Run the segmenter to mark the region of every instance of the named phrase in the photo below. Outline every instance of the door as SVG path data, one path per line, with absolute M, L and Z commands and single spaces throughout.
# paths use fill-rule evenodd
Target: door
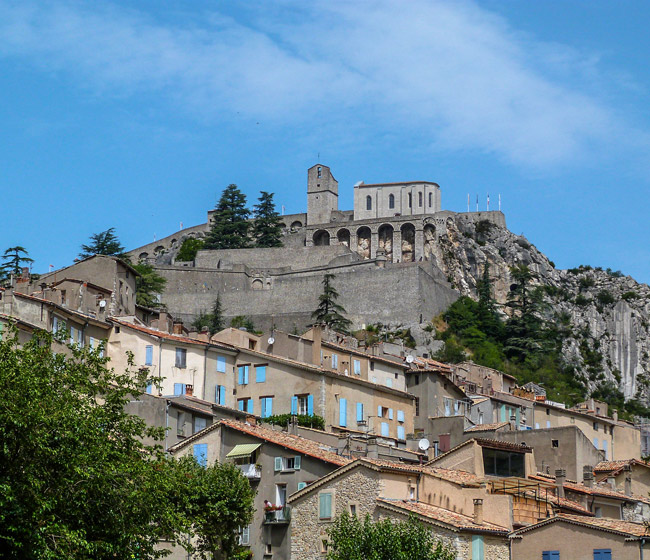
M 280 506 L 284 506 L 286 503 L 286 484 L 276 484 L 276 505 Z M 280 520 L 284 518 L 284 514 L 283 510 L 278 510 L 276 513 L 276 519 Z

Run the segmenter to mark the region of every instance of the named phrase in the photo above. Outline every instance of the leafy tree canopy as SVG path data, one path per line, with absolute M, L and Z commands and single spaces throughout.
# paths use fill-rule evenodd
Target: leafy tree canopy
M 223 192 L 216 206 L 215 211 L 212 216 L 213 221 L 211 228 L 206 237 L 204 247 L 208 249 L 234 249 L 245 248 L 249 246 L 249 237 L 250 225 L 248 221 L 250 213 L 246 206 L 246 197 L 235 184 L 230 184 Z
M 132 266 L 141 275 L 136 278 L 136 300 L 137 304 L 147 307 L 158 307 L 159 303 L 159 297 L 164 291 L 167 280 L 156 272 L 153 266 L 145 263 L 139 263 Z
M 328 531 L 330 542 L 326 560 L 453 560 L 456 556 L 455 552 L 433 536 L 427 528 L 412 515 L 407 521 L 394 521 L 387 519 L 372 521 L 369 515 L 362 519 L 344 513 L 336 519 Z
M 282 229 L 280 223 L 280 216 L 275 207 L 273 200 L 273 193 L 269 193 L 265 191 L 261 191 L 258 204 L 254 206 L 253 238 L 257 247 L 282 247 Z
M 211 336 L 224 329 L 224 320 L 221 302 L 219 297 L 217 297 L 210 313 L 201 312 L 197 318 L 193 321 L 192 326 L 200 331 L 206 326 L 208 329 Z
M 323 291 L 319 297 L 319 303 L 316 310 L 312 314 L 315 323 L 323 324 L 334 330 L 341 332 L 346 333 L 352 322 L 345 317 L 346 310 L 337 301 L 339 297 L 339 293 L 334 287 L 332 282 L 336 276 L 331 273 L 326 273 L 322 281 Z
M 84 259 L 96 255 L 116 256 L 125 260 L 128 260 L 124 249 L 115 233 L 115 228 L 110 228 L 102 232 L 91 235 L 89 244 L 82 244 L 81 249 L 83 250 L 79 254 L 79 258 Z
M 29 258 L 27 250 L 21 246 L 16 246 L 6 249 L 2 257 L 5 261 L 0 265 L 0 269 L 6 275 L 9 273 L 20 274 L 24 265 L 28 265 L 34 262 L 33 259 Z
M 198 251 L 203 248 L 204 244 L 203 240 L 199 239 L 191 238 L 186 238 L 183 242 L 176 256 L 176 261 L 193 261 L 195 258 Z
M 200 466 L 192 456 L 178 460 L 167 458 L 161 445 L 146 445 L 145 440 L 163 441 L 164 429 L 148 427 L 143 420 L 124 412 L 125 404 L 140 394 L 147 381 L 147 370 L 118 372 L 107 369 L 107 360 L 98 351 L 71 345 L 61 351 L 64 333 L 57 343 L 49 333 L 37 332 L 31 340 L 19 347 L 15 328 L 7 328 L 0 340 L 0 544 L 5 559 L 79 560 L 129 558 L 150 559 L 167 555 L 155 545 L 163 538 L 183 547 L 196 548 L 196 553 L 204 559 L 212 553 L 223 553 L 230 558 L 238 548 L 235 535 L 237 527 L 251 523 L 253 493 L 247 480 L 231 465 Z

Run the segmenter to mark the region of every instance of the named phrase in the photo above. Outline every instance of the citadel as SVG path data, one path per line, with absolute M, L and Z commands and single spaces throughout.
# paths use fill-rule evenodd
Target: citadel
M 440 186 L 434 182 L 422 181 L 354 185 L 354 210 L 338 210 L 338 184 L 329 167 L 318 163 L 308 170 L 307 193 L 307 212 L 282 216 L 283 247 L 277 248 L 199 251 L 193 262 L 175 261 L 175 255 L 187 237 L 203 238 L 210 229 L 214 210 L 209 210 L 207 223 L 178 231 L 165 238 L 131 251 L 131 258 L 152 263 L 168 283 L 162 300 L 172 314 L 187 321 L 211 307 L 218 293 L 227 317 L 247 314 L 260 328 L 302 329 L 309 323 L 324 272 L 336 274 L 343 307 L 356 327 L 372 322 L 410 325 L 425 322 L 446 309 L 459 295 L 442 271 L 444 251 L 440 243 L 441 236 L 446 235 L 449 222 L 477 223 L 485 220 L 505 229 L 505 216 L 499 211 L 458 213 L 442 210 Z

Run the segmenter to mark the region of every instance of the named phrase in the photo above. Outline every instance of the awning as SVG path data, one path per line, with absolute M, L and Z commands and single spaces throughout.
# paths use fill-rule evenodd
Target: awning
M 234 447 L 231 451 L 227 453 L 226 457 L 231 458 L 240 458 L 249 456 L 259 448 L 263 444 L 259 443 L 253 444 L 239 444 Z

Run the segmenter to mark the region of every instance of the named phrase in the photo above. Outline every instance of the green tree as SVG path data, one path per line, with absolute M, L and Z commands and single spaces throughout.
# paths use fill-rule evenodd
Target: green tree
M 136 303 L 145 307 L 159 307 L 159 297 L 164 291 L 167 281 L 167 279 L 157 273 L 153 266 L 145 263 L 139 263 L 132 266 L 141 275 L 136 278 Z
M 280 224 L 280 216 L 275 207 L 273 200 L 274 194 L 265 191 L 261 191 L 258 205 L 254 205 L 254 211 L 253 236 L 257 247 L 280 247 L 283 245 L 282 240 L 282 228 Z
M 368 514 L 363 520 L 345 513 L 335 519 L 328 531 L 330 542 L 326 560 L 453 560 L 456 556 L 455 552 L 433 536 L 431 532 L 414 516 L 410 516 L 407 521 L 395 521 L 384 519 L 374 522 Z
M 143 419 L 125 413 L 125 404 L 138 397 L 148 381 L 146 370 L 117 372 L 107 369 L 107 358 L 102 357 L 99 350 L 69 345 L 63 353 L 61 347 L 65 334 L 55 343 L 52 334 L 39 331 L 22 346 L 18 344 L 16 328 L 6 329 L 0 341 L 0 525 L 0 548 L 8 559 L 79 560 L 129 558 L 150 559 L 167 555 L 155 545 L 163 538 L 184 547 L 193 542 L 204 557 L 211 552 L 236 550 L 235 528 L 251 522 L 253 493 L 247 480 L 231 466 L 201 467 L 193 457 L 177 460 L 168 458 L 159 444 L 147 445 L 144 440 L 163 441 L 165 429 L 148 427 Z
M 200 331 L 207 326 L 211 336 L 223 329 L 225 325 L 220 297 L 218 296 L 214 303 L 210 313 L 201 312 L 197 318 L 193 321 L 192 326 Z
M 213 221 L 211 228 L 206 237 L 204 247 L 206 249 L 234 249 L 245 248 L 249 246 L 249 238 L 250 224 L 248 220 L 250 212 L 246 207 L 246 197 L 235 184 L 231 184 L 222 193 L 212 217 Z
M 96 255 L 114 256 L 129 261 L 124 249 L 115 233 L 115 228 L 110 228 L 102 232 L 91 235 L 89 244 L 82 244 L 81 249 L 83 250 L 79 254 L 79 259 L 84 259 Z
M 4 262 L 0 265 L 0 269 L 7 275 L 11 273 L 18 275 L 25 264 L 30 264 L 34 262 L 33 259 L 29 258 L 27 250 L 21 246 L 7 248 L 3 256 Z
M 316 310 L 311 314 L 316 323 L 323 324 L 335 330 L 343 333 L 347 332 L 352 322 L 345 317 L 346 312 L 343 306 L 337 303 L 339 294 L 332 284 L 335 275 L 331 273 L 326 273 L 322 281 L 323 291 L 319 297 L 319 303 Z
M 204 243 L 201 239 L 189 238 L 184 240 L 176 256 L 176 261 L 193 261 L 195 258 L 198 251 L 204 247 Z
M 482 277 L 477 283 L 478 300 L 477 313 L 481 330 L 491 339 L 495 341 L 501 339 L 503 335 L 503 324 L 498 315 L 497 311 L 496 302 L 493 296 L 492 281 L 490 277 L 490 270 L 489 261 L 486 261 Z

